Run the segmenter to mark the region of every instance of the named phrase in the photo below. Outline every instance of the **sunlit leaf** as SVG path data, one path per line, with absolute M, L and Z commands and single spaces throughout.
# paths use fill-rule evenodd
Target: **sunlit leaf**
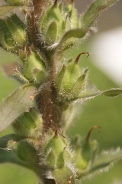
M 32 85 L 23 85 L 13 92 L 9 97 L 5 99 L 0 108 L 0 131 L 4 130 L 7 127 L 14 121 L 15 121 L 17 117 L 18 117 L 23 113 L 29 111 L 30 108 L 34 106 L 34 97 L 36 94 L 36 87 Z

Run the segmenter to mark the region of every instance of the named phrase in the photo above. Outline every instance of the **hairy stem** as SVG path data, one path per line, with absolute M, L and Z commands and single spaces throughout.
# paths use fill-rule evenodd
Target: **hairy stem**
M 43 122 L 44 127 L 44 131 L 46 131 L 50 128 L 54 130 L 56 130 L 60 128 L 61 112 L 61 111 L 58 105 L 57 100 L 57 94 L 55 86 L 56 68 L 55 62 L 56 62 L 54 57 L 50 60 L 49 65 L 48 73 L 47 82 L 43 88 L 42 89 L 40 93 L 37 98 L 37 103 L 43 118 L 44 124 Z
M 41 0 L 33 0 L 33 4 L 32 4 L 28 6 L 33 6 L 33 10 L 31 7 L 30 12 L 27 13 L 28 35 L 29 46 L 36 48 L 34 49 L 38 51 L 39 51 L 45 62 L 47 66 L 47 77 L 46 84 L 43 88 L 38 96 L 37 101 L 38 106 L 43 118 L 44 124 L 44 130 L 48 130 L 50 128 L 54 129 L 58 129 L 60 126 L 59 127 L 60 117 L 60 112 L 57 105 L 57 96 L 55 86 L 56 67 L 55 62 L 56 64 L 55 57 L 55 56 L 49 52 L 46 48 L 45 42 L 44 42 L 42 37 L 40 36 L 38 28 L 38 24 L 37 24 L 39 16 L 40 16 L 41 12 L 47 3 L 47 1 Z
M 30 7 L 30 11 L 27 11 L 27 17 L 26 15 L 27 19 L 27 27 L 28 41 L 28 45 L 32 47 L 32 46 L 37 50 L 38 50 L 44 59 L 48 58 L 46 56 L 47 51 L 46 53 L 46 46 L 43 40 L 43 38 L 40 34 L 38 28 L 38 19 L 47 3 L 47 1 L 44 2 L 43 0 L 33 0 L 33 3 L 29 4 L 28 6 Z

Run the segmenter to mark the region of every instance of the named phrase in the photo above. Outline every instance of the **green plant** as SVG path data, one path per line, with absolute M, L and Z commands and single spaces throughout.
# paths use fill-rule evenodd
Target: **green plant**
M 95 0 L 90 6 L 87 11 L 80 16 L 77 15 L 77 11 L 74 6 L 74 1 L 72 0 L 68 3 L 59 2 L 50 0 L 42 1 L 44 0 L 6 0 L 6 5 L 0 6 L 0 46 L 9 52 L 16 54 L 20 60 L 14 71 L 14 76 L 22 85 L 8 97 L 5 99 L 0 108 L 0 131 L 4 130 L 7 126 L 12 125 L 14 133 L 0 138 L 0 162 L 9 162 L 18 164 L 33 170 L 37 175 L 41 183 L 46 184 L 66 184 L 81 183 L 82 179 L 88 177 L 88 175 L 105 169 L 110 166 L 113 162 L 122 158 L 122 153 L 121 149 L 100 154 L 98 154 L 98 145 L 96 140 L 90 140 L 91 133 L 95 128 L 100 129 L 100 126 L 94 126 L 88 133 L 85 139 L 76 136 L 70 141 L 65 133 L 68 126 L 67 115 L 72 114 L 75 107 L 75 102 L 90 99 L 99 95 L 114 97 L 122 93 L 122 89 L 113 89 L 102 91 L 90 89 L 87 82 L 88 74 L 88 68 L 81 69 L 79 63 L 80 56 L 83 54 L 89 56 L 89 52 L 82 52 L 75 58 L 68 60 L 64 59 L 64 52 L 77 44 L 85 38 L 91 30 L 91 27 L 99 16 L 101 12 L 117 2 L 117 0 Z M 13 12 L 20 7 L 21 17 Z M 6 17 L 9 10 L 10 14 Z M 27 19 L 24 21 L 23 17 Z

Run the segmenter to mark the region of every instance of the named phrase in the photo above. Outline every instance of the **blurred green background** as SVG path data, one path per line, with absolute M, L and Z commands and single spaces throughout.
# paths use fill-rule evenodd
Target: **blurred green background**
M 83 106 L 79 107 L 79 110 L 73 124 L 70 127 L 67 132 L 70 138 L 74 136 L 74 135 L 79 134 L 85 137 L 91 127 L 95 125 L 99 125 L 102 129 L 100 135 L 97 130 L 92 133 L 92 139 L 97 139 L 99 143 L 99 150 L 113 149 L 112 148 L 122 147 L 122 96 L 118 96 L 117 98 L 109 98 L 104 96 L 100 96 L 86 102 Z M 11 164 L 0 164 L 0 184 L 38 184 L 38 181 L 34 173 L 24 168 Z M 86 59 L 83 55 L 80 60 L 81 64 L 81 67 L 89 67 L 90 71 L 89 76 L 91 84 L 92 82 L 96 87 L 101 90 L 115 87 L 119 87 L 109 79 L 97 68 L 92 64 L 90 56 Z M 87 180 L 83 181 L 83 184 L 122 184 L 122 161 L 115 165 L 115 166 L 111 168 L 109 172 L 103 173 L 87 179 Z M 114 26 L 119 26 L 121 18 L 120 17 L 120 7 L 121 6 L 117 5 L 106 13 L 103 13 L 103 18 L 101 18 L 98 25 L 101 31 L 112 28 Z M 1 66 L 0 71 L 0 102 L 15 89 L 17 88 L 18 84 L 11 78 L 6 77 Z M 18 60 L 17 56 L 12 55 L 0 49 L 0 64 L 16 61 Z M 88 48 L 89 42 L 77 48 L 77 50 L 72 49 L 71 52 L 65 54 L 68 58 L 75 57 L 81 52 L 85 51 L 89 51 Z M 7 133 L 11 131 L 11 128 L 1 133 L 0 132 L 0 136 Z M 118 10 L 116 17 L 114 15 L 117 10 Z M 82 1 L 76 1 L 78 4 Z M 110 17 L 112 14 L 114 18 Z M 109 16 L 112 20 L 110 22 Z M 120 20 L 117 20 L 119 16 Z

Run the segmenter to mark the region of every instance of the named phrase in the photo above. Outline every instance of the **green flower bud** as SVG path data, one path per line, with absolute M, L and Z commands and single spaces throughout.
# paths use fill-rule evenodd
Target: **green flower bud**
M 39 162 L 37 150 L 33 147 L 33 145 L 26 141 L 20 141 L 17 145 L 16 151 L 18 156 L 21 160 L 25 162 L 25 164 L 28 164 L 26 165 L 32 168 L 35 168 Z
M 74 157 L 74 163 L 78 171 L 77 170 L 77 175 L 78 173 L 80 174 L 86 170 L 87 168 L 87 171 L 94 160 L 96 154 L 97 148 L 98 150 L 98 145 L 96 140 L 91 141 L 89 138 L 90 138 L 91 132 L 94 130 L 92 129 L 99 128 L 98 126 L 94 126 L 88 133 L 87 137 L 83 140 L 82 139 L 81 147 L 78 140 L 76 143 Z
M 66 146 L 66 145 L 65 141 L 63 137 L 61 138 L 56 132 L 55 135 L 50 139 L 45 147 L 44 151 L 44 155 L 46 155 L 45 162 L 47 166 L 48 164 L 48 167 L 52 168 L 53 166 L 53 170 L 55 168 L 63 167 L 64 163 L 64 159 L 63 156 L 64 150 Z
M 80 93 L 83 89 L 85 85 L 87 75 L 88 71 L 88 69 L 85 69 L 81 75 L 77 80 L 73 88 L 72 87 L 71 95 L 72 97 L 70 98 L 75 99 L 76 98 L 77 99 Z
M 61 84 L 58 84 L 60 88 L 59 90 L 58 88 L 59 92 L 59 96 L 64 99 L 67 99 L 69 97 L 69 93 L 70 95 L 73 88 L 81 74 L 80 67 L 79 68 L 78 63 L 72 62 L 71 62 L 67 64 L 66 69 L 65 71 L 65 68 L 62 68 L 62 70 L 59 75 L 57 80 L 58 80 L 60 79 L 60 83 Z M 61 76 L 62 77 L 62 81 L 61 78 Z M 57 82 L 58 83 L 59 81 Z
M 7 17 L 7 18 L 3 20 L 4 19 L 0 19 L 0 44 L 3 48 L 12 52 L 16 52 L 15 53 L 19 51 L 19 49 L 23 47 L 23 49 L 26 42 L 26 36 L 24 28 L 24 25 L 20 19 L 14 14 L 10 17 Z
M 17 50 L 17 44 L 15 42 L 11 33 L 4 20 L 0 19 L 0 46 L 7 50 L 12 51 L 13 52 Z
M 55 83 L 58 93 L 60 90 L 61 84 L 66 70 L 66 66 L 64 64 L 63 66 L 57 75 Z
M 72 2 L 67 5 L 66 5 L 61 2 L 62 3 L 57 3 L 57 1 L 55 1 L 49 3 L 49 7 L 44 11 L 39 20 L 39 29 L 42 34 L 44 37 L 44 39 L 48 45 L 50 45 L 54 43 L 59 41 L 60 43 L 60 40 L 62 37 L 68 30 L 77 28 L 78 26 L 78 19 L 77 12 L 75 8 L 73 3 Z M 68 44 L 68 46 L 71 46 L 73 43 L 74 45 L 74 39 L 72 39 L 67 43 L 66 43 L 59 48 L 60 52 L 64 48 L 66 49 Z M 49 35 L 52 34 L 52 37 Z M 52 31 L 53 33 L 53 34 L 51 33 Z
M 6 18 L 5 23 L 6 21 L 6 24 L 8 27 L 12 35 L 14 40 L 19 47 L 21 47 L 25 45 L 26 41 L 25 27 L 22 21 L 18 18 L 16 14 L 14 14 L 10 17 Z
M 94 157 L 95 157 L 94 152 L 95 154 L 98 147 L 98 144 L 96 140 L 92 140 L 92 141 L 89 139 L 92 131 L 97 128 L 101 128 L 99 126 L 95 126 L 92 128 L 91 129 L 88 133 L 87 137 L 82 141 L 81 148 L 81 154 L 83 158 L 87 163 L 91 163 L 92 162 Z
M 22 72 L 23 76 L 31 82 L 37 84 L 42 84 L 40 83 L 44 82 L 45 78 L 46 78 L 45 67 L 43 60 L 40 58 L 39 54 L 32 51 L 30 53 L 29 52 L 27 56 L 28 57 L 24 56 L 25 57 L 21 56 L 21 60 L 23 61 Z
M 55 5 L 51 3 L 50 7 L 48 7 L 48 9 L 44 11 L 43 15 L 40 18 L 39 23 L 39 27 L 40 31 L 44 36 L 46 38 L 48 34 L 50 26 L 51 26 L 51 30 L 52 28 L 54 32 L 55 30 L 55 33 L 53 33 L 56 37 L 56 39 L 59 39 L 63 33 L 64 29 L 64 22 L 62 14 L 60 10 L 60 7 L 58 6 L 53 6 Z M 51 43 L 53 43 L 53 40 L 51 40 Z M 53 25 L 52 23 L 53 21 Z M 48 33 L 47 31 L 48 29 Z
M 82 137 L 78 136 L 76 138 L 75 136 L 75 140 L 74 138 L 71 143 L 72 147 L 74 150 L 74 154 L 73 158 L 74 164 L 77 170 L 77 175 L 80 171 L 80 174 L 82 172 L 87 168 L 88 164 L 87 163 L 83 158 L 81 154 L 81 145 L 80 147 L 81 142 L 81 138 Z
M 61 69 L 58 73 L 56 77 L 55 84 L 57 90 L 59 102 L 60 101 L 70 102 L 79 98 L 79 95 L 82 91 L 85 86 L 86 82 L 87 72 L 88 74 L 88 69 L 83 70 L 82 73 L 80 67 L 78 63 L 79 59 L 82 54 L 86 54 L 89 55 L 89 53 L 87 52 L 82 52 L 76 57 L 75 61 L 72 61 L 72 59 L 70 59 L 67 65 L 63 65 Z
M 30 111 L 28 112 L 26 112 L 19 118 L 13 123 L 13 126 L 14 130 L 18 135 L 23 136 L 29 137 L 30 136 L 39 136 L 39 132 L 41 131 L 42 127 L 42 119 L 41 117 L 35 109 L 30 109 Z
M 72 62 L 68 64 L 66 70 L 66 71 L 63 78 L 61 87 L 60 92 L 61 93 L 66 93 L 70 92 L 76 82 L 80 75 L 80 68 L 77 63 L 73 62 Z
M 88 164 L 84 159 L 81 154 L 81 147 L 78 146 L 75 150 L 74 155 L 74 164 L 77 169 L 78 174 L 80 172 L 81 173 L 82 172 L 87 168 Z

